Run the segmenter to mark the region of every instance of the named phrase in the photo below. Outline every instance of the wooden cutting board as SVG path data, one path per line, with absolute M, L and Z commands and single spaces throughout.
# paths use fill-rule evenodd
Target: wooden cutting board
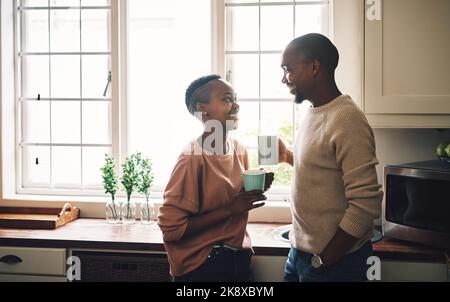
M 0 207 L 0 228 L 29 229 L 42 229 L 49 230 L 56 229 L 80 217 L 80 210 L 68 203 L 61 208 L 35 208 L 13 207 Z

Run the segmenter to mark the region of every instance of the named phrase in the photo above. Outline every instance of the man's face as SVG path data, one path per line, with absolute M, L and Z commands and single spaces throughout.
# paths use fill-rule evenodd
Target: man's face
M 304 55 L 297 53 L 291 49 L 288 48 L 283 54 L 281 66 L 284 72 L 282 80 L 282 84 L 286 84 L 291 94 L 295 95 L 295 103 L 299 104 L 308 98 L 309 93 L 312 82 L 312 64 L 311 60 L 307 60 Z

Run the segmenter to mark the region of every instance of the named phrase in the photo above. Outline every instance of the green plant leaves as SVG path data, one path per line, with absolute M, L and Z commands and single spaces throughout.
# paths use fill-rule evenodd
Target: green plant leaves
M 118 180 L 117 176 L 115 172 L 115 161 L 114 157 L 107 154 L 105 154 L 105 162 L 104 166 L 101 167 L 103 182 L 104 187 L 106 195 L 111 193 L 113 200 L 118 188 Z
M 141 152 L 137 152 L 126 158 L 125 162 L 121 166 L 122 170 L 122 174 L 120 181 L 127 195 L 128 200 L 129 200 L 134 190 L 136 190 L 145 196 L 147 201 L 150 194 L 150 189 L 153 183 L 154 177 L 152 170 L 152 165 L 151 160 L 147 158 L 143 158 Z M 115 161 L 114 157 L 107 154 L 105 154 L 105 165 L 101 167 L 104 188 L 106 194 L 112 194 L 113 201 L 118 188 L 118 178 L 115 172 Z

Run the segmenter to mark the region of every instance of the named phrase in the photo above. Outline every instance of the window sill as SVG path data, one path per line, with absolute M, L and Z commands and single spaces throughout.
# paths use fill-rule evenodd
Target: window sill
M 17 194 L 10 196 L 5 196 L 5 198 L 0 201 L 0 206 L 10 207 L 14 206 L 29 207 L 61 207 L 66 203 L 70 202 L 74 206 L 80 209 L 82 218 L 105 218 L 105 205 L 109 198 L 105 197 L 68 196 L 29 195 L 21 195 Z M 291 223 L 291 216 L 289 203 L 277 201 L 267 201 L 265 206 L 251 211 L 249 217 L 249 222 L 274 223 Z M 161 205 L 163 201 L 161 198 L 156 198 L 151 200 L 158 205 Z M 136 198 L 138 204 L 142 202 L 143 198 Z M 118 200 L 123 200 L 123 197 L 119 197 Z

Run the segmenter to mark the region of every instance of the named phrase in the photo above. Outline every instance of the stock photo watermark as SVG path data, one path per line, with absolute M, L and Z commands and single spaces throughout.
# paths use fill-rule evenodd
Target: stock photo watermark
M 371 257 L 369 257 L 366 263 L 370 266 L 367 272 L 367 280 L 370 281 L 381 281 L 381 260 L 379 257 L 373 256 Z
M 76 281 L 81 281 L 81 261 L 79 257 L 73 256 L 68 258 L 66 263 L 68 266 L 66 274 L 67 278 L 67 280 L 71 282 Z

